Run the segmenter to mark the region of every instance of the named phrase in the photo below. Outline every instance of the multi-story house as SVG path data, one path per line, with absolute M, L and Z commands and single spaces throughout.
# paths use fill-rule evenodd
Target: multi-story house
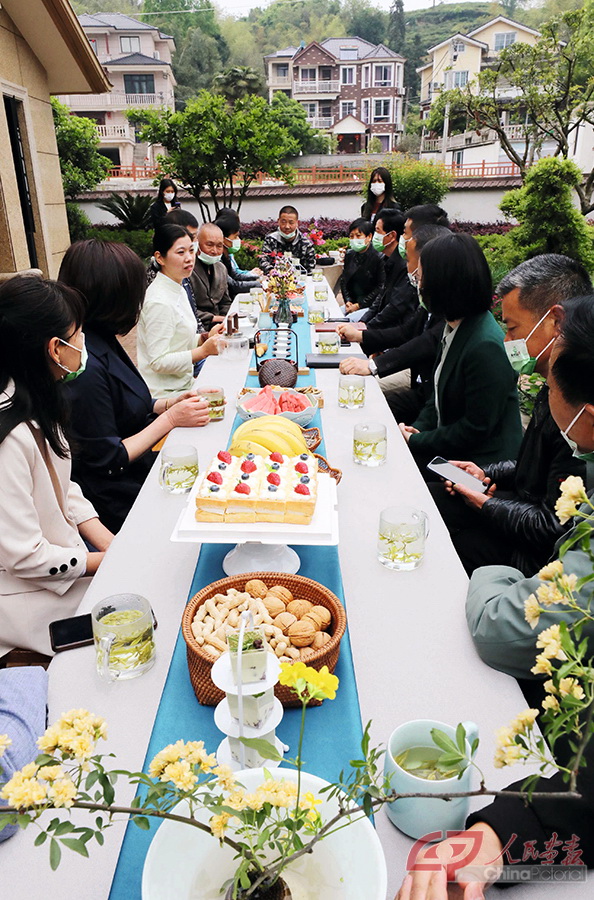
M 502 50 L 516 43 L 535 44 L 540 36 L 539 32 L 503 16 L 498 16 L 467 34 L 458 33 L 427 50 L 430 60 L 416 71 L 421 75 L 421 118 L 427 118 L 432 104 L 442 91 L 465 86 L 473 81 L 480 72 L 494 63 Z M 496 133 L 483 128 L 447 136 L 444 150 L 442 136 L 424 133 L 421 148 L 423 158 L 440 158 L 447 164 L 458 166 L 482 163 L 494 164 L 509 161 L 502 149 Z M 506 101 L 517 95 L 515 88 L 503 86 L 499 92 L 501 103 L 501 120 L 512 143 L 517 140 L 519 147 L 524 145 L 524 130 L 522 124 L 510 122 Z M 547 155 L 550 148 L 545 144 L 541 150 L 541 155 Z
M 312 126 L 337 136 L 338 152 L 353 153 L 366 151 L 372 138 L 377 138 L 382 151 L 392 151 L 396 146 L 402 129 L 402 109 L 405 90 L 403 83 L 404 57 L 381 44 L 375 45 L 358 37 L 332 38 L 295 48 L 289 47 L 264 57 L 270 100 L 276 91 L 282 91 L 301 103 Z
M 154 145 L 138 144 L 134 128 L 125 116 L 127 109 L 147 106 L 174 109 L 174 88 L 176 84 L 170 61 L 175 48 L 174 39 L 153 26 L 119 13 L 103 13 L 93 15 L 87 14 L 79 16 L 80 23 L 97 57 L 113 86 L 111 93 L 96 95 L 67 95 L 59 98 L 75 114 L 93 119 L 96 123 L 101 145 L 101 152 L 117 166 L 129 167 L 134 163 L 152 165 L 162 148 Z

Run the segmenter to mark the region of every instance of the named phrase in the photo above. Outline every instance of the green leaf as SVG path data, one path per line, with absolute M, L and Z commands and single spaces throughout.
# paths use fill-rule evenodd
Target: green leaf
M 458 723 L 456 730 L 456 742 L 461 754 L 464 756 L 466 755 L 466 732 L 464 727 L 462 723 Z
M 100 784 L 103 791 L 103 796 L 107 805 L 111 805 L 113 802 L 115 794 L 113 787 L 107 775 L 105 774 L 100 774 L 98 779 Z
M 431 731 L 431 736 L 435 744 L 443 750 L 449 752 L 458 753 L 458 748 L 452 739 L 440 729 L 434 728 Z
M 69 838 L 62 838 L 61 843 L 68 848 L 84 857 L 88 858 L 89 854 L 85 843 L 79 839 Z
M 144 816 L 135 816 L 132 821 L 142 830 L 149 830 L 150 826 L 148 817 Z
M 40 832 L 40 833 L 36 838 L 34 842 L 34 846 L 39 846 L 45 842 L 48 836 L 47 832 Z
M 263 757 L 272 761 L 281 761 L 283 757 L 276 748 L 276 747 L 269 742 L 259 738 L 239 738 L 240 742 L 251 749 L 253 749 Z
M 74 825 L 69 821 L 64 821 L 59 823 L 55 828 L 54 833 L 56 837 L 59 836 L 70 833 L 74 830 Z
M 50 865 L 52 870 L 55 871 L 58 867 L 60 863 L 61 857 L 61 850 L 57 840 L 52 838 L 50 842 Z

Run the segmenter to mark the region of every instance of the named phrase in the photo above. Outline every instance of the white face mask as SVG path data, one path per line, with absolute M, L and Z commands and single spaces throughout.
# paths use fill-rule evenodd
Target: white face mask
M 414 287 L 418 288 L 418 284 L 419 284 L 417 275 L 418 269 L 418 267 L 412 272 L 407 273 L 410 284 Z
M 216 255 L 212 256 L 202 251 L 200 251 L 198 255 L 199 259 L 206 264 L 213 265 L 221 261 L 221 254 Z
M 175 197 L 175 193 L 173 192 L 168 192 L 163 195 L 165 201 L 169 203 L 173 201 Z
M 385 184 L 382 182 L 373 182 L 370 186 L 371 191 L 375 196 L 379 196 L 385 193 Z
M 295 229 L 295 230 L 289 233 L 283 232 L 281 229 L 281 234 L 284 239 L 289 241 L 294 239 L 297 234 L 297 229 Z
M 561 434 L 571 449 L 574 457 L 588 463 L 594 463 L 594 451 L 582 453 L 580 452 L 576 441 L 569 437 L 569 433 L 585 410 L 586 406 L 584 405 L 575 416 L 571 422 L 564 431 L 561 431 Z

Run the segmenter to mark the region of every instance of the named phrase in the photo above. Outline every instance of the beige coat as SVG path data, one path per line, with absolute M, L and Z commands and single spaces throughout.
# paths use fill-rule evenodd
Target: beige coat
M 29 427 L 23 422 L 13 430 L 0 445 L 0 656 L 17 646 L 51 654 L 48 629 L 49 623 L 55 619 L 69 617 L 75 613 L 91 578 L 82 578 L 85 572 L 87 549 L 77 527 L 81 523 L 97 515 L 93 507 L 83 496 L 79 487 L 70 480 L 71 460 L 58 458 L 46 443 L 48 457 L 53 463 L 62 496 L 62 505 L 69 515 L 67 520 L 59 504 L 47 464 Z

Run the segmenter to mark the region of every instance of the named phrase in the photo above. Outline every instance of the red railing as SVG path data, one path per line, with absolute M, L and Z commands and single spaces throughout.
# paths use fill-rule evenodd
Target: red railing
M 341 165 L 333 167 L 319 167 L 315 166 L 295 169 L 295 184 L 302 185 L 354 182 L 365 182 L 369 175 L 369 167 L 353 168 Z M 443 167 L 456 178 L 477 178 L 516 177 L 520 175 L 519 167 L 513 163 L 488 163 L 484 162 L 471 165 L 458 165 L 454 164 Z M 160 174 L 157 166 L 133 166 L 128 167 L 118 166 L 109 169 L 108 178 L 153 179 Z M 260 185 L 284 183 L 272 178 L 265 173 L 259 173 L 254 183 Z M 243 176 L 239 172 L 235 179 L 235 183 L 241 183 Z

